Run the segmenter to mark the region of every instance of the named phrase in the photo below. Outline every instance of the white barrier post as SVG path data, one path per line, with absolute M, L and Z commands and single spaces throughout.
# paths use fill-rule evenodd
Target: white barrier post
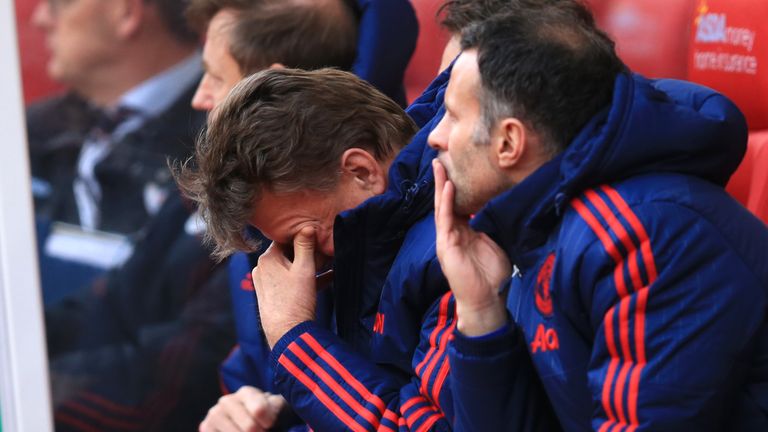
M 53 430 L 41 298 L 34 231 L 28 154 L 26 138 L 15 20 L 13 1 L 0 1 L 0 130 L 2 134 L 0 141 L 0 402 L 3 432 L 44 432 Z

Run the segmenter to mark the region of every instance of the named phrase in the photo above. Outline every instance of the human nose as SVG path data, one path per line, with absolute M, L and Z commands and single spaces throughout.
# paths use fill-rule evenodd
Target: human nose
M 213 99 L 210 89 L 209 79 L 206 73 L 201 80 L 191 102 L 191 106 L 195 109 L 201 111 L 210 111 L 214 108 Z
M 46 0 L 41 0 L 36 5 L 31 18 L 31 22 L 35 27 L 43 29 L 49 28 L 53 20 L 53 16 L 50 3 Z
M 431 132 L 428 137 L 428 145 L 432 148 L 439 151 L 443 151 L 447 150 L 447 124 L 446 116 L 443 117 L 435 128 Z

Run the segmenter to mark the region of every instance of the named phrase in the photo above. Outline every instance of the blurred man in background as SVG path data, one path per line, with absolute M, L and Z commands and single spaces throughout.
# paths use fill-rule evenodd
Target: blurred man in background
M 216 368 L 235 338 L 226 292 L 226 270 L 211 261 L 200 240 L 201 228 L 192 216 L 194 209 L 177 195 L 167 166 L 167 157 L 186 157 L 205 116 L 188 107 L 201 73 L 196 34 L 186 26 L 182 1 L 108 1 L 40 1 L 32 19 L 46 34 L 50 54 L 49 75 L 70 87 L 69 93 L 29 107 L 28 124 L 38 219 L 68 222 L 81 228 L 53 229 L 49 236 L 41 229 L 42 270 L 46 297 L 46 322 L 57 430 L 178 430 L 193 429 L 218 394 Z M 117 243 L 129 246 L 118 258 L 108 242 L 115 238 L 90 231 L 101 230 L 123 235 Z M 67 292 L 86 283 L 86 276 L 112 268 L 104 277 L 67 296 Z
M 135 234 L 160 207 L 172 183 L 166 165 L 166 159 L 183 157 L 191 151 L 193 139 L 205 118 L 189 108 L 188 103 L 201 74 L 196 35 L 184 23 L 182 2 L 170 0 L 124 0 L 105 2 L 94 0 L 53 0 L 39 2 L 33 17 L 34 23 L 45 32 L 51 56 L 47 67 L 51 77 L 71 88 L 67 94 L 31 106 L 27 112 L 33 175 L 36 179 L 37 214 L 55 221 L 69 222 L 86 228 L 126 234 Z

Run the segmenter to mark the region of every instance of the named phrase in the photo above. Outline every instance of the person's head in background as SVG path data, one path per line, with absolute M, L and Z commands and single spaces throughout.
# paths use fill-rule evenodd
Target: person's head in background
M 444 50 L 439 71 L 444 69 L 461 53 L 461 34 L 463 30 L 476 23 L 481 22 L 493 16 L 511 8 L 539 8 L 563 2 L 568 2 L 572 0 L 446 0 L 440 7 L 437 14 L 440 19 L 440 25 L 451 35 Z M 585 13 L 589 13 L 588 9 L 584 9 Z M 585 20 L 586 17 L 579 17 Z
M 187 26 L 184 16 L 184 2 L 175 0 L 39 0 L 31 21 L 46 33 L 46 44 L 51 54 L 46 68 L 51 78 L 70 87 L 83 97 L 98 105 L 107 106 L 116 102 L 123 93 L 149 78 L 167 69 L 192 54 L 198 46 L 198 36 Z
M 443 70 L 457 57 L 461 50 L 461 31 L 476 22 L 482 21 L 492 16 L 502 10 L 504 6 L 510 4 L 513 0 L 447 0 L 440 7 L 437 14 L 440 19 L 440 25 L 449 32 L 450 37 L 444 50 L 439 71 Z
M 387 184 L 387 170 L 394 157 L 409 141 L 416 132 L 416 126 L 399 106 L 368 83 L 350 73 L 329 69 L 310 71 L 276 68 L 257 73 L 242 80 L 210 115 L 208 128 L 197 142 L 195 157 L 176 170 L 177 181 L 186 195 L 199 204 L 200 211 L 209 228 L 206 233 L 215 245 L 214 254 L 222 258 L 236 251 L 254 252 L 258 246 L 246 236 L 246 228 L 252 225 L 277 244 L 290 245 L 294 236 L 303 228 L 309 226 L 315 228 L 318 252 L 326 257 L 334 256 L 333 227 L 335 216 L 343 210 L 355 207 L 369 197 L 383 193 Z
M 203 52 L 204 75 L 192 102 L 194 109 L 209 111 L 216 107 L 242 78 L 255 72 L 272 67 L 284 67 L 310 70 L 326 67 L 333 67 L 345 70 L 350 69 L 355 58 L 357 38 L 357 18 L 354 12 L 344 0 L 191 0 L 186 15 L 194 26 L 206 32 L 206 39 Z

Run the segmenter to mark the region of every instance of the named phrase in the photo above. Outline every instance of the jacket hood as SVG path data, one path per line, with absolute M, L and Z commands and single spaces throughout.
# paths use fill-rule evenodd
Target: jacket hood
M 743 157 L 746 148 L 747 128 L 743 115 L 731 101 L 710 89 L 692 83 L 676 80 L 649 80 L 639 75 L 620 74 L 617 78 L 611 108 L 594 117 L 582 130 L 564 152 L 561 169 L 563 191 L 575 195 L 586 187 L 649 172 L 675 172 L 699 177 L 724 186 Z
M 650 80 L 636 74 L 622 73 L 617 76 L 611 105 L 593 117 L 581 130 L 563 153 L 548 162 L 518 185 L 491 200 L 472 222 L 477 228 L 487 232 L 507 247 L 539 237 L 556 222 L 572 198 L 589 188 L 647 173 L 678 173 L 698 177 L 724 186 L 740 162 L 746 150 L 747 130 L 744 116 L 730 100 L 715 91 L 692 83 L 675 80 Z
M 398 155 L 389 170 L 389 183 L 388 192 L 400 195 L 405 193 L 410 184 L 416 182 L 433 183 L 433 175 L 430 163 L 438 153 L 427 145 L 428 135 L 440 121 L 444 112 L 443 101 L 452 68 L 451 66 L 437 76 L 420 97 L 415 100 L 406 110 L 407 114 L 411 117 L 420 129 L 414 136 L 410 143 Z
M 350 218 L 363 213 L 375 214 L 375 220 L 385 232 L 387 226 L 399 227 L 409 226 L 433 209 L 434 180 L 431 163 L 438 153 L 427 145 L 428 135 L 441 119 L 444 111 L 443 104 L 444 95 L 450 75 L 451 66 L 434 79 L 422 95 L 411 104 L 406 111 L 420 129 L 414 136 L 409 144 L 399 152 L 388 171 L 388 187 L 384 194 L 370 198 L 358 207 L 341 213 L 342 218 Z

